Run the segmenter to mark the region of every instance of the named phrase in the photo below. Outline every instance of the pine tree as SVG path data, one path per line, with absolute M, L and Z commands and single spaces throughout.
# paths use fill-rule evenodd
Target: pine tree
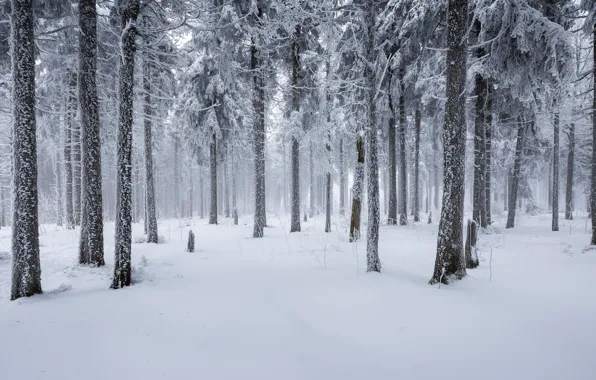
M 82 144 L 82 174 L 83 184 L 81 234 L 79 252 L 79 263 L 100 266 L 104 266 L 103 222 L 101 155 L 100 126 L 98 100 L 96 84 L 97 58 L 97 17 L 95 0 L 79 0 L 79 26 L 80 30 L 79 39 L 79 100 L 81 112 Z
M 447 65 L 447 80 L 446 85 L 447 99 L 443 132 L 444 156 L 444 182 L 443 201 L 439 226 L 435 267 L 430 283 L 448 283 L 453 276 L 460 278 L 466 275 L 463 259 L 463 224 L 465 160 L 465 139 L 466 129 L 465 106 L 465 92 L 467 61 L 467 51 L 466 40 L 468 8 L 468 0 L 448 0 L 448 23 L 448 48 L 446 61 Z
M 114 279 L 111 287 L 116 289 L 131 285 L 131 268 L 132 180 L 131 170 L 132 166 L 132 133 L 133 111 L 134 63 L 136 47 L 135 39 L 137 32 L 136 20 L 139 12 L 139 0 L 119 0 L 118 5 L 121 21 L 122 42 L 121 46 L 122 52 L 119 73 L 119 113 L 118 138 L 117 187 L 117 199 L 116 222 Z
M 37 166 L 35 98 L 35 62 L 33 0 L 11 0 L 11 37 L 12 75 L 13 79 L 12 94 L 13 116 L 13 193 L 12 262 L 12 277 L 11 300 L 42 293 L 40 255 L 39 249 L 38 214 Z

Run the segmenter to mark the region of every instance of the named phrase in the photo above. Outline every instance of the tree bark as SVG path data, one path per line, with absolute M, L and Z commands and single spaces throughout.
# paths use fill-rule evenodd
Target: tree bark
M 572 122 L 569 127 L 568 137 L 569 141 L 568 149 L 567 172 L 566 192 L 565 213 L 565 220 L 573 220 L 573 206 L 574 208 L 573 199 L 573 192 L 574 170 L 575 141 L 575 126 Z
M 354 242 L 360 238 L 361 211 L 362 205 L 362 199 L 364 176 L 365 155 L 364 142 L 362 135 L 362 131 L 359 131 L 356 140 L 357 161 L 354 172 L 354 182 L 352 192 L 352 205 L 349 242 Z
M 556 110 L 554 116 L 554 123 L 553 150 L 553 184 L 552 197 L 552 231 L 559 231 L 559 225 L 558 221 L 559 217 L 559 138 L 560 132 L 559 119 L 558 102 L 555 101 L 555 106 Z
M 153 68 L 151 65 L 151 55 L 146 51 L 143 56 L 143 78 L 144 102 L 143 107 L 144 129 L 145 180 L 146 181 L 145 202 L 145 214 L 147 230 L 147 243 L 158 244 L 158 231 L 155 192 L 153 156 L 152 152 L 153 148 L 152 129 L 153 123 L 152 90 Z
M 405 103 L 405 94 L 404 71 L 401 67 L 399 74 L 399 80 L 400 91 L 399 98 L 399 128 L 398 132 L 399 156 L 399 205 L 398 209 L 400 225 L 407 225 L 407 172 L 406 149 L 406 126 Z
M 42 293 L 40 257 L 39 252 L 37 170 L 37 163 L 35 76 L 35 54 L 33 8 L 32 0 L 12 0 L 11 15 L 12 76 L 13 146 L 13 215 L 12 238 L 12 277 L 11 300 Z
M 420 156 L 420 145 L 421 123 L 421 114 L 419 109 L 417 105 L 415 112 L 415 148 L 414 171 L 414 198 L 413 202 L 414 216 L 414 222 L 420 222 Z
M 434 271 L 430 283 L 448 283 L 452 277 L 460 278 L 466 275 L 463 251 L 463 217 L 465 185 L 465 155 L 466 141 L 465 92 L 467 61 L 467 49 L 466 42 L 468 7 L 468 0 L 448 0 L 448 48 L 446 61 L 447 67 L 446 89 L 447 95 L 443 133 L 444 155 L 444 184 L 442 208 L 437 241 L 437 253 Z
M 76 108 L 75 106 L 76 102 L 74 93 L 76 90 L 76 75 L 72 72 L 68 72 L 66 76 L 66 91 L 67 95 L 66 106 L 66 119 L 64 131 L 64 161 L 65 183 L 65 202 L 66 224 L 66 229 L 74 229 L 75 224 L 73 202 L 73 177 L 72 154 L 72 132 Z
M 217 187 L 217 145 L 216 136 L 214 132 L 212 136 L 212 140 L 210 143 L 210 209 L 210 213 L 209 224 L 218 225 L 218 210 Z
M 251 71 L 253 75 L 254 96 L 253 105 L 255 111 L 254 134 L 255 174 L 255 204 L 254 225 L 253 238 L 262 238 L 266 224 L 265 180 L 265 109 L 264 76 L 260 54 L 260 42 L 258 36 L 253 36 L 251 43 Z M 262 0 L 257 0 L 257 30 L 262 26 L 263 10 Z
M 96 0 L 79 0 L 79 99 L 81 114 L 82 144 L 82 180 L 83 184 L 81 232 L 79 250 L 79 263 L 100 266 L 104 266 L 103 216 L 100 123 L 96 80 L 97 64 L 97 23 Z
M 136 47 L 135 39 L 137 34 L 136 20 L 139 12 L 139 0 L 121 0 L 117 3 L 120 8 L 121 22 L 121 46 L 122 52 L 119 73 L 119 115 L 117 167 L 117 197 L 114 276 L 112 288 L 116 289 L 131 285 L 131 238 L 132 186 L 131 182 L 132 152 L 132 133 L 134 89 L 134 63 Z
M 596 92 L 593 92 L 592 117 L 592 145 L 591 170 L 590 206 L 591 221 L 592 227 L 592 235 L 590 245 L 596 245 L 596 149 L 593 148 L 596 147 Z M 594 28 L 593 35 L 593 70 L 593 89 L 596 89 L 596 28 Z
M 509 183 L 508 217 L 507 219 L 506 228 L 513 228 L 515 224 L 515 217 L 517 206 L 518 193 L 520 178 L 520 173 L 523 150 L 525 139 L 525 132 L 526 128 L 525 121 L 520 120 L 520 125 L 518 131 L 513 171 Z
M 345 196 L 346 178 L 344 151 L 343 147 L 344 141 L 343 136 L 339 142 L 339 188 L 340 186 L 339 193 L 339 208 L 340 216 L 345 216 Z
M 298 232 L 301 230 L 300 219 L 300 160 L 298 136 L 292 136 L 291 155 L 291 223 L 290 232 Z M 295 30 L 292 41 L 292 70 L 291 77 L 292 105 L 292 113 L 300 113 L 300 93 L 299 89 L 298 76 L 300 68 L 300 49 L 299 40 L 301 37 L 301 27 L 299 23 L 295 28 Z
M 491 201 L 491 186 L 492 164 L 492 101 L 493 93 L 491 81 L 487 80 L 487 94 L 485 114 L 485 201 L 486 223 L 488 225 L 492 224 Z

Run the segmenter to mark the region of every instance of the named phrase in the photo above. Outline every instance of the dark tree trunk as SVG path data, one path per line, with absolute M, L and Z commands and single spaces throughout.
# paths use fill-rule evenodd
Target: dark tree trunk
M 143 56 L 143 77 L 144 103 L 143 102 L 144 139 L 145 173 L 146 189 L 145 194 L 145 211 L 147 242 L 158 244 L 158 231 L 156 207 L 155 190 L 153 167 L 153 156 L 152 152 L 153 146 L 152 137 L 153 115 L 152 98 L 151 93 L 152 89 L 153 69 L 151 65 L 151 55 L 146 51 Z
M 66 120 L 64 134 L 64 160 L 65 182 L 65 202 L 66 224 L 66 229 L 73 229 L 75 225 L 74 213 L 73 180 L 72 149 L 72 130 L 74 127 L 74 122 L 76 111 L 76 98 L 75 94 L 77 81 L 76 78 L 76 74 L 68 71 L 66 80 L 67 94 L 68 94 L 66 103 Z
M 83 183 L 81 233 L 79 249 L 79 263 L 100 266 L 104 266 L 103 218 L 100 124 L 98 99 L 96 82 L 97 62 L 97 23 L 96 0 L 79 0 L 79 101 L 81 113 L 82 145 L 82 177 Z
M 234 221 L 234 225 L 238 225 L 238 220 L 237 199 L 236 176 L 237 172 L 236 167 L 236 163 L 234 153 L 233 145 L 232 144 L 230 150 L 231 170 L 231 174 L 232 182 L 231 186 L 232 196 L 232 216 Z
M 132 136 L 134 85 L 134 63 L 136 47 L 135 39 L 137 34 L 136 21 L 139 10 L 139 0 L 120 0 L 118 4 L 120 8 L 121 22 L 121 45 L 122 53 L 119 74 L 119 112 L 117 178 L 117 196 L 114 276 L 112 288 L 116 289 L 131 285 L 131 257 L 132 185 L 131 181 L 132 153 Z
M 593 147 L 596 147 L 596 92 L 593 91 L 592 118 L 592 145 L 591 170 L 590 206 L 591 221 L 592 227 L 592 235 L 590 245 L 596 245 L 596 149 Z M 593 89 L 596 89 L 596 28 L 594 28 L 593 35 Z
M 361 211 L 362 205 L 362 200 L 364 176 L 365 155 L 364 142 L 360 132 L 356 138 L 357 161 L 354 172 L 354 183 L 352 191 L 352 206 L 349 241 L 354 242 L 360 238 Z
M 71 132 L 71 154 L 72 160 L 73 182 L 73 212 L 75 225 L 81 225 L 81 192 L 82 194 L 81 177 L 82 172 L 81 169 L 81 127 L 80 123 L 76 121 L 76 115 L 73 120 Z M 78 107 L 75 94 L 74 116 Z M 76 85 L 73 92 L 76 93 Z M 76 77 L 76 74 L 72 74 Z
M 421 123 L 421 114 L 418 106 L 415 111 L 415 148 L 414 171 L 414 198 L 413 202 L 414 218 L 414 222 L 420 222 L 420 196 L 419 192 L 420 188 L 420 145 Z
M 389 178 L 388 223 L 390 225 L 397 225 L 397 168 L 396 139 L 395 108 L 393 102 L 393 96 L 390 88 L 388 95 L 389 114 L 388 137 L 388 144 Z M 391 88 L 392 79 L 393 75 L 393 71 L 390 67 L 388 70 L 388 79 L 389 87 Z
M 508 218 L 507 219 L 506 228 L 513 228 L 515 224 L 515 217 L 517 206 L 518 193 L 520 178 L 520 173 L 523 150 L 525 139 L 525 122 L 521 120 L 519 126 L 516 146 L 515 157 L 513 170 L 509 182 Z
M 326 144 L 326 148 L 328 152 L 329 158 L 328 167 L 325 174 L 326 178 L 325 191 L 325 233 L 331 232 L 331 223 L 332 201 L 332 186 L 331 169 L 332 165 L 331 158 L 331 147 L 330 142 Z M 330 117 L 328 117 L 328 122 L 330 122 Z M 332 139 L 329 135 L 328 140 Z
M 63 213 L 64 209 L 63 207 L 64 203 L 63 196 L 63 178 L 62 174 L 60 158 L 60 153 L 56 152 L 54 163 L 54 167 L 56 182 L 56 222 L 57 226 L 62 226 L 64 222 L 63 219 Z M 0 227 L 2 227 L 2 223 L 0 221 Z M 2 206 L 0 201 L 0 203 L 0 209 Z
M 210 213 L 209 224 L 218 225 L 218 211 L 217 188 L 217 147 L 216 136 L 214 133 L 212 136 L 212 140 L 210 144 Z
M 344 141 L 343 138 L 340 138 L 339 145 L 339 188 L 340 186 L 339 193 L 339 208 L 340 216 L 344 217 L 345 213 L 345 188 L 346 184 L 345 171 L 345 162 L 343 145 Z
M 443 133 L 444 155 L 444 184 L 442 208 L 438 234 L 436 263 L 430 284 L 439 282 L 448 283 L 453 276 L 459 278 L 465 276 L 465 268 L 463 246 L 463 220 L 465 185 L 465 147 L 466 143 L 465 92 L 467 61 L 467 49 L 466 42 L 468 7 L 468 0 L 448 0 L 448 48 L 446 61 L 447 65 L 446 91 L 447 95 Z
M 368 6 L 365 15 L 365 24 L 366 38 L 365 43 L 367 54 L 366 59 L 369 64 L 367 64 L 364 73 L 366 81 L 368 100 L 366 119 L 368 142 L 367 174 L 368 172 L 367 191 L 368 220 L 367 233 L 367 271 L 381 272 L 381 263 L 379 258 L 378 249 L 380 216 L 379 207 L 379 180 L 377 130 L 376 95 L 377 78 L 375 69 L 372 64 L 375 60 L 375 31 L 376 11 L 375 0 L 368 0 Z
M 559 217 L 559 134 L 560 136 L 559 117 L 558 104 L 555 104 L 556 109 L 554 116 L 554 126 L 553 149 L 553 169 L 552 212 L 552 231 L 559 231 L 559 225 L 558 221 Z
M 313 150 L 312 143 L 310 143 L 309 148 L 309 216 L 311 219 L 314 215 L 315 203 L 315 184 L 314 167 L 314 163 Z
M 298 232 L 301 230 L 300 219 L 300 163 L 299 142 L 297 136 L 292 136 L 291 155 L 291 179 L 292 183 L 291 190 L 291 223 L 290 232 Z M 300 112 L 300 95 L 298 79 L 300 66 L 300 48 L 299 41 L 301 37 L 301 27 L 299 23 L 295 29 L 294 35 L 292 41 L 292 71 L 291 75 L 292 107 L 292 112 L 296 113 Z
M 487 80 L 487 94 L 485 114 L 485 191 L 485 201 L 486 221 L 487 225 L 492 224 L 491 201 L 491 186 L 492 164 L 492 99 L 493 95 L 492 84 Z
M 482 227 L 486 227 L 486 213 L 485 209 L 486 205 L 485 194 L 485 154 L 484 156 L 485 146 L 484 132 L 485 117 L 484 113 L 485 107 L 486 81 L 480 74 L 476 74 L 475 79 L 475 90 L 476 102 L 475 111 L 474 156 L 474 171 L 473 194 L 473 220 Z
M 253 238 L 262 238 L 266 224 L 265 180 L 265 109 L 264 76 L 260 54 L 260 42 L 257 36 L 253 36 L 251 46 L 251 71 L 253 74 L 253 81 L 254 91 L 253 106 L 255 111 L 254 134 L 255 174 L 255 204 L 254 225 Z M 257 28 L 262 27 L 263 9 L 263 5 L 261 0 L 257 0 Z
M 465 248 L 465 252 L 466 268 L 470 268 L 470 269 L 478 267 L 479 263 L 478 258 L 476 254 L 476 248 L 477 241 L 478 227 L 477 223 L 472 220 L 468 220 L 467 226 L 467 230 Z
M 399 73 L 399 83 L 400 87 L 399 102 L 399 128 L 398 132 L 399 156 L 399 205 L 398 209 L 400 225 L 407 225 L 407 172 L 406 149 L 406 126 L 405 103 L 405 94 L 404 71 L 402 67 Z
M 205 191 L 204 190 L 203 169 L 200 165 L 200 161 L 199 163 L 199 213 L 200 219 L 204 219 L 204 202 L 205 204 L 204 195 Z
M 573 192 L 574 170 L 575 139 L 575 126 L 572 122 L 569 127 L 568 137 L 569 141 L 568 157 L 567 164 L 567 174 L 566 191 L 565 214 L 565 220 L 573 220 L 573 206 L 574 208 L 573 199 Z
M 227 144 L 225 144 L 224 146 L 223 169 L 222 167 L 223 175 L 223 179 L 222 184 L 223 182 L 224 208 L 224 212 L 225 218 L 229 218 L 231 216 L 230 209 L 230 192 L 229 185 L 230 181 L 229 174 L 229 159 L 227 151 L 228 151 Z
M 36 142 L 35 56 L 33 10 L 32 0 L 12 0 L 11 13 L 12 77 L 13 142 L 13 216 L 12 239 L 12 277 L 11 300 L 42 293 L 38 225 L 37 159 Z

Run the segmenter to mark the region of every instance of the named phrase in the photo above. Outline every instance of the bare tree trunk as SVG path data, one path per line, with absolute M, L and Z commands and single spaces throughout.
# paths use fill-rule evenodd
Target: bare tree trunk
M 151 90 L 153 74 L 153 69 L 150 62 L 150 56 L 147 51 L 143 57 L 143 79 L 144 99 L 143 107 L 144 129 L 144 145 L 145 167 L 145 179 L 146 183 L 145 196 L 145 214 L 147 230 L 147 242 L 158 244 L 158 233 L 155 192 L 153 155 L 152 153 L 153 147 L 152 136 L 153 114 Z
M 236 177 L 237 172 L 236 165 L 236 161 L 235 159 L 233 145 L 231 145 L 231 149 L 230 156 L 231 163 L 232 193 L 232 214 L 234 221 L 234 225 L 238 225 L 238 219 L 237 200 Z
M 300 163 L 299 142 L 297 136 L 292 136 L 291 155 L 291 180 L 292 184 L 291 191 L 291 223 L 290 232 L 297 232 L 301 231 L 300 218 Z M 299 40 L 301 37 L 301 26 L 297 23 L 292 41 L 292 71 L 291 75 L 292 87 L 292 112 L 296 113 L 300 113 L 300 94 L 298 81 L 300 66 L 300 49 Z
M 553 187 L 552 196 L 553 194 L 552 203 L 552 231 L 559 231 L 558 218 L 559 220 L 559 158 L 560 154 L 559 149 L 559 133 L 560 135 L 559 119 L 558 102 L 556 102 L 555 105 L 556 110 L 554 115 L 553 160 Z
M 68 229 L 74 229 L 75 224 L 73 202 L 73 177 L 72 154 L 72 131 L 76 110 L 75 106 L 76 76 L 73 72 L 68 72 L 66 78 L 67 93 L 66 108 L 66 119 L 64 131 L 64 161 L 65 183 L 65 198 L 66 228 Z
M 11 300 L 42 293 L 39 248 L 38 215 L 36 127 L 35 68 L 34 25 L 32 0 L 12 1 L 11 12 L 12 80 L 13 142 L 13 216 L 12 239 L 12 277 Z
M 103 216 L 100 123 L 96 80 L 97 64 L 97 23 L 96 0 L 79 0 L 79 99 L 81 114 L 82 144 L 82 183 L 83 181 L 81 232 L 79 250 L 79 262 L 100 266 L 104 266 Z
M 345 162 L 343 146 L 344 142 L 343 137 L 339 140 L 339 188 L 340 186 L 339 193 L 339 208 L 340 216 L 345 216 L 345 195 L 346 179 Z
M 522 159 L 526 128 L 525 121 L 520 120 L 517 139 L 513 172 L 510 180 L 510 184 L 508 207 L 508 215 L 506 228 L 513 228 L 515 224 L 516 204 L 517 206 L 518 193 L 520 178 L 521 161 Z
M 414 171 L 414 198 L 413 202 L 414 216 L 414 222 L 420 222 L 420 204 L 419 206 L 420 198 L 419 192 L 420 188 L 420 145 L 421 123 L 421 114 L 419 109 L 417 105 L 415 112 L 415 148 Z
M 254 126 L 255 177 L 255 204 L 254 225 L 253 238 L 259 238 L 263 237 L 266 220 L 265 181 L 265 108 L 264 79 L 264 74 L 262 71 L 262 63 L 260 60 L 260 43 L 255 35 L 253 36 L 251 46 L 251 70 L 253 73 L 254 97 L 253 104 L 256 116 Z M 261 0 L 257 0 L 257 26 L 261 27 L 263 15 L 263 5 Z
M 63 221 L 64 206 L 63 191 L 63 179 L 61 167 L 60 153 L 57 151 L 55 155 L 54 166 L 56 182 L 56 195 L 57 199 L 56 204 L 56 222 L 57 226 L 62 226 L 64 222 Z M 2 206 L 0 202 L 0 209 Z M 0 228 L 2 224 L 0 221 Z
M 229 200 L 230 196 L 229 181 L 230 183 L 229 176 L 229 161 L 227 144 L 224 145 L 223 172 L 223 183 L 224 187 L 223 191 L 224 199 L 224 212 L 225 218 L 229 218 L 231 216 L 230 209 L 230 204 Z
M 119 118 L 118 141 L 117 186 L 116 235 L 114 277 L 111 287 L 115 289 L 131 285 L 131 244 L 132 240 L 131 219 L 131 198 L 132 186 L 131 182 L 132 152 L 132 137 L 134 86 L 134 62 L 136 47 L 135 41 L 137 32 L 136 21 L 139 11 L 139 0 L 128 0 L 123 2 L 119 2 L 122 28 L 121 43 L 122 53 L 119 76 Z
M 592 148 L 591 165 L 591 176 L 590 199 L 590 208 L 592 231 L 592 235 L 590 245 L 596 245 L 596 149 Z M 596 92 L 593 93 L 592 116 L 592 146 L 596 148 Z M 596 89 L 596 28 L 594 28 L 593 35 L 593 83 L 593 88 Z
M 406 149 L 406 126 L 405 103 L 405 94 L 404 71 L 401 67 L 399 74 L 399 83 L 400 87 L 399 102 L 399 129 L 398 133 L 399 155 L 399 205 L 398 209 L 400 225 L 407 225 L 407 172 Z
M 217 144 L 215 132 L 212 136 L 212 139 L 210 143 L 210 196 L 210 213 L 209 224 L 218 224 L 218 211 L 217 188 Z
M 565 220 L 573 220 L 573 192 L 574 170 L 575 139 L 575 126 L 573 122 L 569 126 L 568 138 L 569 140 L 569 146 L 567 168 L 566 198 L 565 207 Z
M 358 133 L 356 140 L 357 160 L 354 172 L 354 183 L 352 191 L 352 208 L 351 215 L 350 234 L 349 241 L 353 242 L 360 239 L 361 212 L 364 176 L 365 155 L 364 142 L 360 133 Z
M 468 7 L 468 0 L 448 0 L 448 38 L 446 91 L 447 95 L 443 133 L 444 155 L 444 185 L 442 209 L 437 242 L 437 253 L 434 271 L 430 283 L 448 283 L 452 277 L 460 278 L 466 275 L 465 268 L 463 246 L 463 221 L 465 182 L 465 152 L 466 139 L 465 92 L 467 61 L 467 49 L 466 42 Z
M 491 201 L 491 187 L 492 165 L 492 101 L 493 93 L 491 81 L 487 80 L 487 94 L 485 114 L 485 201 L 486 223 L 488 225 L 492 224 Z

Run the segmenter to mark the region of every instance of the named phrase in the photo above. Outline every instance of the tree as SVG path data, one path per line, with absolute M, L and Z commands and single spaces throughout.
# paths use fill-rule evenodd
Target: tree
M 131 285 L 131 267 L 132 181 L 132 132 L 133 110 L 134 63 L 136 47 L 135 39 L 137 32 L 136 20 L 139 12 L 139 0 L 118 0 L 118 10 L 121 17 L 121 29 L 122 37 L 121 47 L 122 51 L 119 73 L 119 103 L 118 146 L 117 179 L 117 197 L 114 276 L 112 284 L 112 288 L 116 289 Z
M 79 252 L 79 263 L 100 266 L 104 266 L 102 185 L 100 126 L 96 81 L 97 61 L 97 17 L 95 0 L 79 0 L 79 93 L 79 100 L 81 112 L 82 146 L 82 178 L 83 182 L 81 232 Z
M 11 10 L 12 75 L 13 79 L 12 93 L 13 115 L 13 206 L 12 251 L 13 258 L 11 300 L 42 293 L 41 280 L 41 270 L 39 246 L 38 218 L 37 165 L 35 98 L 35 68 L 33 0 L 11 0 Z
M 468 7 L 468 0 L 449 0 L 447 17 L 448 21 L 448 39 L 446 83 L 447 99 L 443 132 L 444 156 L 444 187 L 442 207 L 437 242 L 437 253 L 434 271 L 430 283 L 448 283 L 452 277 L 460 278 L 466 275 L 463 257 L 463 225 L 465 158 L 465 138 L 466 128 L 465 105 L 465 88 L 467 64 L 467 51 L 466 39 Z

